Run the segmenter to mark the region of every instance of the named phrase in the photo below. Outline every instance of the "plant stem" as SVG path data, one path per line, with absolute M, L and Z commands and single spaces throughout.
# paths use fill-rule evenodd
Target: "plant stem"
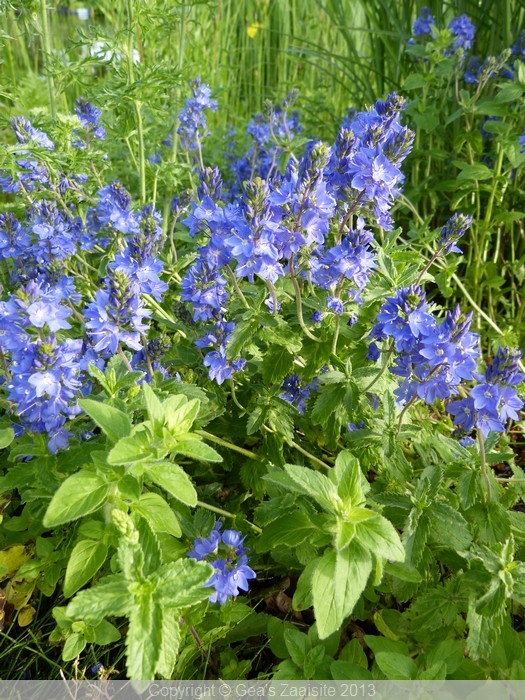
M 388 362 L 392 354 L 394 349 L 394 345 L 392 344 L 388 351 L 386 356 L 384 365 L 372 381 L 362 392 L 366 394 L 375 384 L 379 380 L 386 370 L 387 366 L 388 366 Z
M 290 257 L 289 265 L 290 269 L 290 274 L 294 288 L 296 297 L 296 305 L 299 324 L 305 335 L 316 342 L 322 342 L 317 337 L 312 334 L 306 326 L 304 322 L 302 310 L 302 302 L 301 293 L 295 272 L 293 261 L 293 253 Z
M 56 120 L 55 88 L 54 82 L 49 63 L 49 58 L 51 54 L 51 49 L 48 22 L 47 9 L 47 0 L 41 0 L 40 5 L 40 12 L 41 16 L 43 60 L 47 80 L 50 112 L 52 120 Z
M 292 441 L 290 444 L 296 449 L 304 455 L 310 459 L 324 468 L 330 470 L 332 467 L 310 453 L 304 449 L 298 444 L 296 442 Z
M 234 444 L 227 441 L 221 439 L 212 434 L 202 430 L 193 431 L 203 437 L 229 449 L 236 451 L 252 459 L 260 461 L 264 461 L 265 459 L 256 453 L 251 452 Z
M 232 399 L 237 407 L 244 413 L 246 413 L 247 412 L 245 408 L 241 405 L 236 396 L 235 387 L 234 381 L 232 377 L 230 377 L 230 383 Z
M 138 171 L 140 184 L 141 202 L 144 204 L 146 200 L 146 162 L 144 141 L 143 126 L 141 111 L 141 104 L 139 100 L 133 99 L 133 105 L 135 113 L 135 120 L 137 132 L 138 146 Z M 127 0 L 128 20 L 128 40 L 127 49 L 128 85 L 131 90 L 134 83 L 133 62 L 133 39 L 134 35 L 133 26 L 134 19 L 133 14 L 133 0 Z
M 133 368 L 132 368 L 128 359 L 121 347 L 119 342 L 117 349 L 118 354 L 119 354 L 123 361 L 128 371 L 133 372 Z
M 481 467 L 482 473 L 486 483 L 487 489 L 488 500 L 490 501 L 492 499 L 492 495 L 491 486 L 486 464 L 486 456 L 485 449 L 484 440 L 482 432 L 478 428 L 477 434 L 479 446 L 481 463 Z
M 235 290 L 241 300 L 243 304 L 247 309 L 251 308 L 239 286 L 236 279 L 234 274 L 229 264 L 227 264 L 226 267 L 229 276 L 231 280 Z
M 207 509 L 222 516 L 232 518 L 234 521 L 238 516 L 238 514 L 234 514 L 227 511 L 218 507 L 210 505 L 201 501 L 197 501 L 197 506 Z M 256 533 L 260 534 L 262 533 L 262 529 L 250 522 L 246 520 L 246 522 Z

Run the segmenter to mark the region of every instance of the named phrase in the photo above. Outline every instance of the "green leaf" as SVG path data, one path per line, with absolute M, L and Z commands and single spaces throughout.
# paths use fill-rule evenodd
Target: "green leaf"
M 463 516 L 446 503 L 442 502 L 433 502 L 428 510 L 431 521 L 431 533 L 433 538 L 441 543 L 458 551 L 464 551 L 470 546 L 472 539 L 467 523 Z
M 333 680 L 349 680 L 353 681 L 362 680 L 373 680 L 373 677 L 370 671 L 362 666 L 357 664 L 342 660 L 338 660 L 331 663 L 330 668 Z
M 464 642 L 450 639 L 446 639 L 440 642 L 427 653 L 427 667 L 444 662 L 446 664 L 447 674 L 454 673 L 459 667 L 463 661 L 465 645 Z
M 437 127 L 439 123 L 439 119 L 436 115 L 429 111 L 428 112 L 413 115 L 414 120 L 417 124 L 418 128 L 428 132 L 433 131 Z
M 121 575 L 106 577 L 95 586 L 79 592 L 67 606 L 66 613 L 71 619 L 81 619 L 98 623 L 106 616 L 122 616 L 127 615 L 132 605 L 128 584 Z
M 352 639 L 344 646 L 339 655 L 339 661 L 345 661 L 351 664 L 358 665 L 366 669 L 368 668 L 368 660 L 363 648 L 358 639 Z
M 343 384 L 333 384 L 324 386 L 322 391 L 316 400 L 311 415 L 311 419 L 314 425 L 318 425 L 325 424 L 330 416 L 336 411 L 336 409 L 343 405 L 346 393 L 346 386 Z
M 177 499 L 189 506 L 194 507 L 197 503 L 197 493 L 190 479 L 181 467 L 173 463 L 167 461 L 163 461 L 150 465 L 146 465 L 145 472 L 150 479 L 155 483 L 160 486 Z
M 66 639 L 62 653 L 62 659 L 65 661 L 71 661 L 79 656 L 86 646 L 87 642 L 83 634 L 77 633 L 73 633 Z
M 312 647 L 309 637 L 305 634 L 296 629 L 286 629 L 284 632 L 284 638 L 286 646 L 291 658 L 297 665 L 302 666 L 308 653 Z
M 297 510 L 291 512 L 287 515 L 272 522 L 264 528 L 263 532 L 258 538 L 256 542 L 256 550 L 259 552 L 269 551 L 279 544 L 285 544 L 290 547 L 296 546 L 320 531 L 303 511 Z
M 132 505 L 133 511 L 138 513 L 148 521 L 154 532 L 164 532 L 179 538 L 182 534 L 180 526 L 175 513 L 161 496 L 155 493 L 145 493 L 140 496 L 139 501 Z
M 144 398 L 150 421 L 152 422 L 154 426 L 162 426 L 164 423 L 164 411 L 161 403 L 148 382 L 144 381 L 142 386 Z
M 126 639 L 127 661 L 127 673 L 130 680 L 153 680 L 159 659 L 162 642 L 162 609 L 155 598 L 154 593 L 149 584 L 144 584 L 134 595 L 129 616 L 129 627 Z
M 477 163 L 475 164 L 466 166 L 458 175 L 457 178 L 458 181 L 478 180 L 483 180 L 492 179 L 493 173 L 485 164 L 481 163 Z
M 292 601 L 292 606 L 294 610 L 299 611 L 305 610 L 309 608 L 313 605 L 312 588 L 312 580 L 314 571 L 320 561 L 320 558 L 315 558 L 308 563 L 299 577 L 294 595 Z
M 46 528 L 54 527 L 73 520 L 96 510 L 104 504 L 107 498 L 109 489 L 108 484 L 100 477 L 92 472 L 80 471 L 66 479 L 55 494 L 49 505 L 44 517 L 43 522 Z
M 349 544 L 356 534 L 356 523 L 346 521 L 339 518 L 337 520 L 337 529 L 334 544 L 335 548 L 339 551 L 345 548 Z
M 381 652 L 396 653 L 407 656 L 409 654 L 407 645 L 403 642 L 390 639 L 381 636 L 371 635 L 365 635 L 364 638 L 365 643 L 371 648 L 375 656 L 376 655 Z
M 406 563 L 415 566 L 420 562 L 430 531 L 430 519 L 428 513 L 422 510 L 413 509 L 410 514 L 403 535 L 402 540 L 406 554 Z
M 458 485 L 458 493 L 462 508 L 467 510 L 475 503 L 478 491 L 478 473 L 471 470 L 469 470 L 462 473 L 459 478 Z
M 149 577 L 154 573 L 158 571 L 162 563 L 162 556 L 160 546 L 156 536 L 149 524 L 148 520 L 138 515 L 135 519 L 135 526 L 139 536 L 138 549 L 142 556 L 143 563 L 142 570 L 145 576 Z
M 108 549 L 106 545 L 102 542 L 97 542 L 93 540 L 82 540 L 76 544 L 70 556 L 66 571 L 63 591 L 64 597 L 68 598 L 89 581 L 90 581 L 106 560 Z
M 112 465 L 126 465 L 135 463 L 152 457 L 151 446 L 151 441 L 145 431 L 141 431 L 132 436 L 121 438 L 107 455 L 107 462 Z
M 350 615 L 367 583 L 371 570 L 372 564 L 370 555 L 360 544 L 353 540 L 343 551 L 336 553 L 332 550 L 328 550 L 321 559 L 314 571 L 312 578 L 312 587 L 314 607 L 320 639 L 324 639 L 340 628 L 346 617 Z
M 107 404 L 89 399 L 80 399 L 78 402 L 81 407 L 106 434 L 111 441 L 115 443 L 121 438 L 128 436 L 131 431 L 131 423 L 127 415 L 121 411 Z
M 523 92 L 523 88 L 520 84 L 509 83 L 504 86 L 495 97 L 493 101 L 497 104 L 500 104 L 510 102 L 521 99 Z
M 95 643 L 99 645 L 106 645 L 118 641 L 121 637 L 119 630 L 113 625 L 105 620 L 102 620 L 93 630 L 95 637 Z
M 189 558 L 183 558 L 161 566 L 153 577 L 156 582 L 156 598 L 164 608 L 182 608 L 195 605 L 209 598 L 210 592 L 209 588 L 205 588 L 204 584 L 208 582 L 213 573 L 212 565 Z
M 281 380 L 289 374 L 290 374 L 294 364 L 294 356 L 284 348 L 277 346 L 269 348 L 262 362 L 261 368 L 264 384 L 269 386 L 278 380 Z
M 409 90 L 421 88 L 425 86 L 428 82 L 428 78 L 424 75 L 420 73 L 410 73 L 404 81 L 402 86 L 404 90 Z
M 158 659 L 156 667 L 156 673 L 166 679 L 172 679 L 173 671 L 180 645 L 181 637 L 179 622 L 180 618 L 180 612 L 175 608 L 164 608 L 162 611 L 162 640 Z
M 10 445 L 14 439 L 14 430 L 9 427 L 0 430 L 0 449 L 3 449 Z
M 168 398 L 163 404 L 166 419 L 166 423 L 169 430 L 173 435 L 181 435 L 189 432 L 194 422 L 198 415 L 200 408 L 200 399 L 193 399 L 173 410 Z
M 175 449 L 171 451 L 175 454 L 181 454 L 200 461 L 213 462 L 222 462 L 223 460 L 222 456 L 214 449 L 205 443 L 195 439 L 187 439 L 185 440 L 177 441 Z
M 356 537 L 364 547 L 370 550 L 378 557 L 382 557 L 389 560 L 402 562 L 405 558 L 405 552 L 398 534 L 391 523 L 387 519 L 377 514 L 375 517 L 359 522 L 357 525 Z
M 375 659 L 379 667 L 389 680 L 415 680 L 417 673 L 417 667 L 410 657 L 398 653 L 386 652 L 380 652 L 375 655 Z
M 334 474 L 337 484 L 337 490 L 338 494 L 343 501 L 354 507 L 359 505 L 364 501 L 364 497 L 362 485 L 362 472 L 357 458 L 348 451 L 343 451 L 338 454 L 335 464 Z
M 302 493 L 309 496 L 313 499 L 323 508 L 329 512 L 336 512 L 335 506 L 337 502 L 338 498 L 335 486 L 327 477 L 309 468 L 286 464 L 285 467 L 286 472 L 299 488 Z

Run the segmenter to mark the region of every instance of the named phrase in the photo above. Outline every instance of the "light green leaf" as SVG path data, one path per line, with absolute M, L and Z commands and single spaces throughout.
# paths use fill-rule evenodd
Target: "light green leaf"
M 156 598 L 163 607 L 173 607 L 182 608 L 194 605 L 210 597 L 210 589 L 204 587 L 213 574 L 213 569 L 211 565 L 204 562 L 199 562 L 190 558 L 183 558 L 160 567 L 158 571 L 153 577 L 156 582 Z
M 106 560 L 108 549 L 103 542 L 91 540 L 82 540 L 76 544 L 70 556 L 66 571 L 63 592 L 66 598 L 72 595 L 92 578 Z
M 161 496 L 155 493 L 143 493 L 137 503 L 132 504 L 133 511 L 139 513 L 148 521 L 154 532 L 164 532 L 179 538 L 182 534 L 180 526 L 175 513 Z
M 71 521 L 96 510 L 106 501 L 109 488 L 107 483 L 95 473 L 86 471 L 80 471 L 66 479 L 55 494 L 49 505 L 43 520 L 44 526 L 50 528 Z
M 140 431 L 131 436 L 120 439 L 108 454 L 107 459 L 108 463 L 112 465 L 127 465 L 151 458 L 152 454 L 151 449 L 151 441 L 145 431 Z
M 349 641 L 342 649 L 338 657 L 340 661 L 344 661 L 354 665 L 356 664 L 366 669 L 368 668 L 368 660 L 361 644 L 358 639 L 354 638 Z
M 164 411 L 160 401 L 151 387 L 145 380 L 142 385 L 143 393 L 149 418 L 154 426 L 162 426 L 164 422 Z
M 132 602 L 127 583 L 121 575 L 105 577 L 94 587 L 79 592 L 67 606 L 66 613 L 71 619 L 81 619 L 98 623 L 106 616 L 122 616 L 127 615 L 132 605 Z
M 166 422 L 169 431 L 174 435 L 180 435 L 189 432 L 200 410 L 200 399 L 193 399 L 173 411 L 170 405 L 164 402 L 163 406 L 165 410 Z
M 95 643 L 99 645 L 106 645 L 118 641 L 121 637 L 119 630 L 113 625 L 105 620 L 102 620 L 94 629 Z
M 0 449 L 3 449 L 10 445 L 14 438 L 14 430 L 9 427 L 0 430 Z
M 425 86 L 428 82 L 428 78 L 424 75 L 420 73 L 410 73 L 404 81 L 402 86 L 404 90 L 409 90 L 421 88 Z
M 129 627 L 126 640 L 127 660 L 127 672 L 130 680 L 153 680 L 159 659 L 162 642 L 162 609 L 155 597 L 154 593 L 149 584 L 145 584 L 135 593 L 129 616 Z
M 440 642 L 427 653 L 427 665 L 430 667 L 436 664 L 444 662 L 446 664 L 447 674 L 454 673 L 460 666 L 464 658 L 465 643 L 461 641 L 451 639 L 447 639 Z
M 111 441 L 115 443 L 121 438 L 128 436 L 131 431 L 131 423 L 127 415 L 121 411 L 107 404 L 89 399 L 80 399 L 78 402 L 81 407 L 106 434 Z
M 356 537 L 366 548 L 370 550 L 378 557 L 382 557 L 391 561 L 404 561 L 405 557 L 405 551 L 401 543 L 400 537 L 393 526 L 387 519 L 377 514 L 375 517 L 359 522 L 356 527 Z
M 295 546 L 303 542 L 309 537 L 318 532 L 318 528 L 313 524 L 308 516 L 302 511 L 297 510 L 291 512 L 284 517 L 276 520 L 265 527 L 263 532 L 256 542 L 256 548 L 258 552 L 269 551 L 278 544 L 283 543 L 290 547 Z
M 338 518 L 337 521 L 337 528 L 335 540 L 334 545 L 337 550 L 341 550 L 345 548 L 351 541 L 354 537 L 356 532 L 356 525 L 352 522 L 348 522 Z
M 66 639 L 62 653 L 62 659 L 65 661 L 70 661 L 76 658 L 85 648 L 87 643 L 83 634 L 77 633 L 73 633 Z
M 417 667 L 410 657 L 398 653 L 386 652 L 379 652 L 374 656 L 379 667 L 389 680 L 415 680 L 417 673 Z
M 180 617 L 180 612 L 175 608 L 164 608 L 162 611 L 162 641 L 159 656 L 156 667 L 156 674 L 168 680 L 172 678 L 175 662 L 179 651 L 181 636 L 179 623 Z
M 285 467 L 286 472 L 304 494 L 309 496 L 317 502 L 323 508 L 329 512 L 336 512 L 335 504 L 339 499 L 334 484 L 325 476 L 309 468 L 286 464 Z
M 190 479 L 181 467 L 173 463 L 167 461 L 163 461 L 150 465 L 146 465 L 145 472 L 150 479 L 155 483 L 160 486 L 177 499 L 189 506 L 194 507 L 197 503 L 197 493 Z
M 371 556 L 360 544 L 353 540 L 344 550 L 336 554 L 333 550 L 328 550 L 321 559 L 313 572 L 312 583 L 313 601 L 320 640 L 325 638 L 340 628 L 346 617 L 350 615 L 367 583 L 372 567 Z
M 312 580 L 314 571 L 320 561 L 320 558 L 315 558 L 308 563 L 299 577 L 294 595 L 292 601 L 292 606 L 294 610 L 299 611 L 305 610 L 313 605 L 312 588 Z
M 432 524 L 431 533 L 432 537 L 443 544 L 458 551 L 466 550 L 471 545 L 472 539 L 467 523 L 463 516 L 446 503 L 437 501 L 431 504 L 428 510 Z
M 213 448 L 197 439 L 186 439 L 186 440 L 177 441 L 175 449 L 171 451 L 175 454 L 179 453 L 184 455 L 201 461 L 212 462 L 222 462 L 223 460 L 222 456 Z
M 338 488 L 337 489 L 339 495 L 343 501 L 347 502 L 354 507 L 362 504 L 364 500 L 362 481 L 362 472 L 357 458 L 348 451 L 343 451 L 338 454 L 335 462 L 334 475 L 336 479 Z

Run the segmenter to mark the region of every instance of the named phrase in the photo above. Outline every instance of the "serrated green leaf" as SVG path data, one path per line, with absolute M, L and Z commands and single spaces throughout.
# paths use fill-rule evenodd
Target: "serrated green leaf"
M 314 571 L 320 561 L 320 558 L 315 558 L 308 563 L 299 577 L 297 584 L 296 590 L 293 596 L 292 603 L 293 609 L 297 611 L 305 610 L 313 605 L 312 586 L 312 580 Z
M 472 539 L 467 523 L 463 516 L 446 503 L 435 501 L 427 511 L 430 517 L 431 523 L 431 532 L 434 539 L 458 551 L 466 550 L 471 545 Z
M 48 507 L 43 520 L 44 526 L 50 528 L 77 519 L 94 511 L 101 507 L 107 499 L 109 488 L 107 483 L 95 473 L 86 471 L 80 471 L 66 479 L 55 494 Z
M 145 431 L 140 431 L 131 436 L 125 437 L 119 440 L 111 450 L 107 457 L 108 463 L 114 465 L 126 465 L 131 464 L 151 458 L 152 454 L 151 449 L 151 440 Z
M 336 553 L 332 550 L 328 550 L 321 559 L 313 572 L 312 581 L 312 587 L 314 606 L 320 639 L 324 639 L 340 628 L 346 617 L 351 614 L 368 580 L 372 567 L 371 555 L 354 539 L 343 551 Z
M 318 528 L 313 524 L 308 516 L 302 511 L 297 510 L 291 512 L 284 517 L 275 520 L 265 527 L 262 534 L 258 538 L 256 542 L 256 549 L 260 552 L 268 551 L 272 549 L 277 545 L 281 543 L 291 547 L 295 546 L 303 542 L 309 537 L 318 532 Z
M 457 181 L 484 180 L 492 179 L 493 175 L 492 171 L 483 163 L 477 163 L 472 165 L 468 165 L 457 175 Z
M 327 477 L 309 468 L 286 464 L 285 467 L 286 472 L 293 481 L 299 488 L 301 492 L 315 500 L 320 506 L 329 512 L 336 512 L 336 504 L 339 499 L 335 486 Z
M 405 558 L 405 552 L 398 534 L 393 526 L 387 519 L 377 514 L 375 517 L 357 523 L 356 536 L 363 546 L 373 552 L 376 557 L 381 557 L 393 561 L 403 562 Z
M 427 512 L 414 509 L 409 516 L 408 521 L 402 536 L 402 541 L 406 554 L 406 563 L 412 566 L 417 566 L 422 556 L 428 537 L 430 530 L 430 519 Z
M 123 616 L 127 615 L 132 605 L 128 584 L 121 575 L 103 578 L 96 586 L 77 593 L 66 609 L 67 616 L 73 619 L 80 619 L 99 623 L 101 619 L 107 616 Z
M 154 532 L 160 532 L 167 533 L 175 537 L 180 537 L 182 534 L 180 526 L 175 513 L 161 496 L 155 493 L 145 493 L 140 496 L 139 501 L 132 505 L 133 512 L 137 512 L 148 521 Z
M 269 348 L 263 360 L 261 367 L 262 374 L 265 385 L 268 386 L 279 380 L 281 380 L 291 373 L 294 363 L 294 356 L 284 348 L 277 346 Z
M 126 639 L 127 660 L 126 658 L 127 673 L 130 680 L 153 680 L 159 659 L 162 642 L 162 608 L 155 599 L 153 592 L 148 584 L 144 584 L 134 595 L 129 617 L 129 627 Z
M 337 490 L 338 494 L 343 501 L 354 507 L 360 505 L 364 502 L 364 497 L 362 483 L 363 481 L 361 469 L 357 458 L 348 451 L 343 451 L 338 454 L 335 464 L 334 474 L 337 484 Z
M 316 399 L 314 407 L 311 414 L 311 419 L 314 425 L 321 425 L 326 423 L 328 419 L 344 402 L 347 387 L 343 384 L 324 385 L 322 392 Z
M 339 655 L 339 660 L 360 666 L 366 669 L 368 668 L 368 660 L 361 644 L 357 638 L 352 639 L 344 646 Z
M 306 656 L 312 647 L 309 637 L 305 634 L 294 628 L 292 629 L 286 629 L 284 632 L 284 638 L 286 646 L 291 658 L 297 665 L 301 666 L 304 664 Z
M 121 411 L 107 404 L 89 399 L 80 399 L 78 403 L 81 407 L 104 432 L 112 442 L 117 443 L 118 440 L 129 435 L 131 431 L 131 423 L 127 415 Z
M 197 503 L 198 498 L 196 490 L 188 476 L 181 467 L 173 463 L 167 461 L 163 461 L 154 464 L 145 466 L 145 474 L 155 483 L 160 486 L 177 499 L 189 506 L 194 507 Z
M 156 598 L 163 607 L 183 608 L 197 604 L 209 598 L 210 589 L 203 586 L 211 577 L 214 570 L 210 564 L 189 558 L 182 558 L 161 566 L 153 577 L 156 583 Z
M 68 598 L 72 595 L 80 588 L 90 581 L 105 561 L 107 556 L 108 549 L 105 543 L 92 540 L 82 540 L 76 544 L 70 556 L 66 571 L 63 591 L 64 597 Z
M 200 399 L 193 399 L 174 409 L 166 400 L 163 405 L 165 416 L 166 424 L 171 434 L 175 436 L 184 434 L 189 432 L 200 410 Z
M 145 380 L 142 385 L 143 394 L 150 421 L 152 422 L 154 426 L 162 426 L 164 422 L 164 411 L 160 401 L 153 390 Z
M 179 623 L 180 617 L 180 612 L 175 608 L 164 608 L 162 611 L 162 640 L 155 673 L 168 680 L 172 678 L 175 663 L 180 647 L 181 635 Z

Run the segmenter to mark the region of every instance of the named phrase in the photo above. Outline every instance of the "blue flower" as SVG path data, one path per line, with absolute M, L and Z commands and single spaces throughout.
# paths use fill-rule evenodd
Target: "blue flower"
M 435 26 L 435 20 L 431 13 L 430 7 L 423 7 L 420 14 L 414 23 L 413 28 L 413 35 L 417 37 L 424 36 L 430 33 L 433 26 Z
M 476 28 L 470 19 L 465 13 L 453 19 L 449 24 L 449 29 L 451 30 L 454 37 L 453 49 L 456 50 L 460 47 L 466 51 L 470 49 L 474 40 Z
M 16 117 L 11 121 L 17 140 L 20 144 L 29 144 L 33 142 L 39 146 L 48 150 L 54 150 L 55 146 L 46 133 L 33 127 L 30 121 L 20 116 L 21 117 Z
M 248 592 L 249 586 L 248 581 L 256 578 L 256 574 L 248 565 L 247 549 L 243 545 L 245 537 L 240 532 L 233 530 L 226 530 L 221 534 L 222 523 L 218 521 L 214 526 L 208 538 L 197 538 L 194 542 L 193 549 L 186 555 L 199 561 L 211 561 L 215 571 L 205 586 L 215 588 L 209 599 L 211 603 L 218 602 L 224 605 L 230 597 L 238 597 L 240 590 Z M 217 554 L 222 554 L 224 558 L 217 558 Z

